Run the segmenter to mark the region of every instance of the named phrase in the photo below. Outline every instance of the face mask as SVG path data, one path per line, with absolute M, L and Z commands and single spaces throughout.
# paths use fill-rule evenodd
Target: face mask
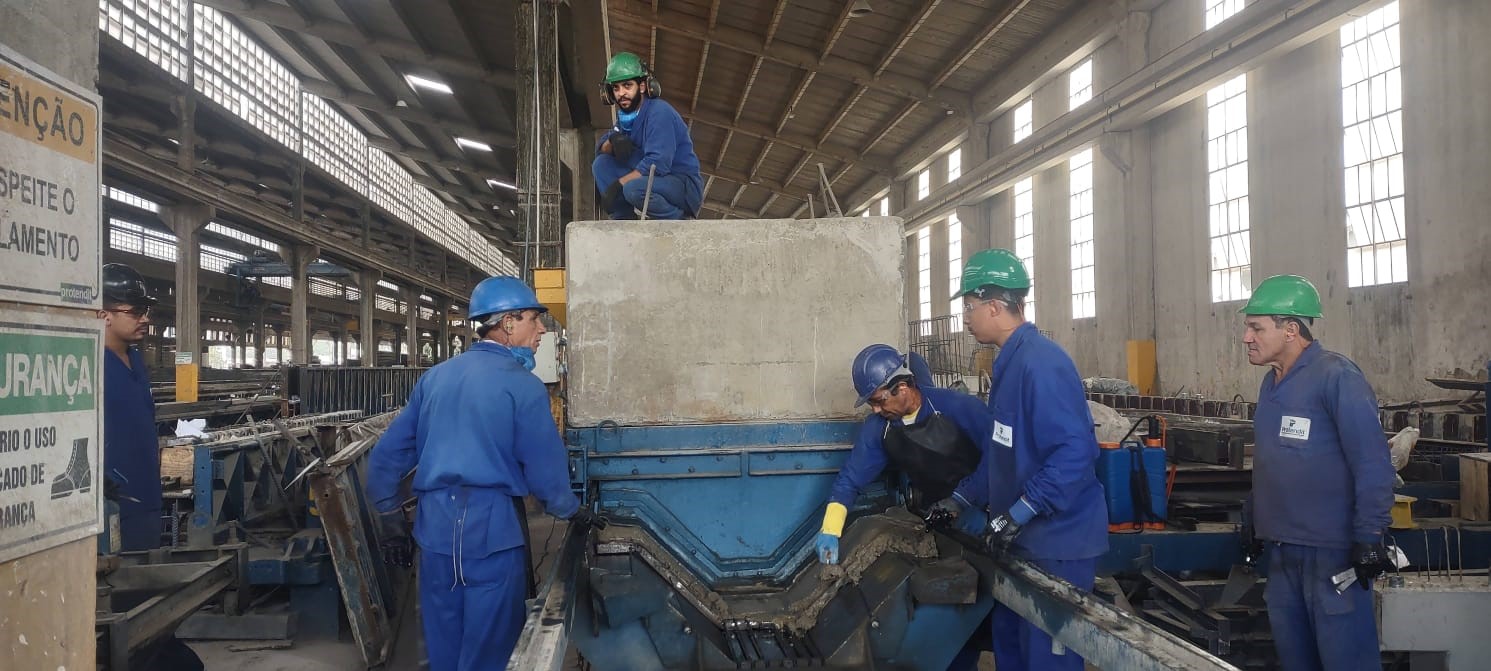
M 632 127 L 633 122 L 640 113 L 640 105 L 636 105 L 633 111 L 629 112 L 622 110 L 618 110 L 618 124 L 623 131 L 630 132 Z
M 509 350 L 526 370 L 531 371 L 535 369 L 536 365 L 535 350 L 529 347 L 510 347 Z

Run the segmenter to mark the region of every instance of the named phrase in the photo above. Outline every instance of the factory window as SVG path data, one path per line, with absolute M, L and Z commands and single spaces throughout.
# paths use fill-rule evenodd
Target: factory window
M 366 136 L 322 98 L 307 92 L 302 92 L 304 153 L 310 161 L 359 193 L 368 193 L 365 175 L 367 157 L 369 152 Z
M 1090 57 L 1071 70 L 1069 78 L 1069 109 L 1075 109 L 1090 100 L 1093 94 L 1093 82 L 1092 78 L 1093 62 Z
M 277 253 L 281 251 L 281 247 L 277 244 L 256 236 L 224 225 L 214 221 L 209 223 L 206 228 L 207 231 L 213 233 L 251 245 L 258 248 Z
M 112 200 L 140 209 L 155 213 L 159 213 L 161 208 L 159 204 L 132 193 L 111 186 L 107 186 L 105 189 L 106 196 Z
M 1022 262 L 1031 280 L 1031 285 L 1026 297 L 1025 318 L 1029 321 L 1035 321 L 1035 302 L 1034 225 L 1033 178 L 1028 177 L 1015 183 L 1013 200 L 1015 252 Z
M 301 86 L 290 70 L 223 13 L 200 4 L 194 4 L 193 32 L 194 82 L 197 90 L 251 125 L 293 150 L 301 150 L 296 130 L 299 105 L 296 98 Z
M 286 276 L 266 277 L 259 278 L 263 283 L 272 286 L 288 289 L 292 289 L 292 278 Z
M 379 295 L 375 297 L 375 307 L 377 310 L 391 313 L 401 313 L 401 303 L 395 299 L 387 296 Z
M 931 281 L 930 226 L 924 226 L 917 232 L 918 252 L 918 283 L 919 319 L 925 320 L 932 319 Z
M 1407 281 L 1405 190 L 1404 185 L 1401 68 L 1398 5 L 1395 1 L 1341 28 L 1342 57 L 1345 188 L 1345 207 L 1347 234 L 1347 280 L 1351 288 Z
M 1071 261 L 1072 283 L 1072 319 L 1095 317 L 1096 305 L 1093 198 L 1093 152 L 1090 148 L 1078 152 L 1069 160 L 1070 190 Z
M 411 222 L 417 228 L 424 223 L 423 219 L 412 216 L 411 209 L 414 188 L 411 175 L 388 154 L 380 150 L 369 148 L 367 152 L 368 177 L 369 183 L 368 194 L 373 201 L 387 212 L 404 221 Z M 434 236 L 430 236 L 437 242 L 443 242 Z
M 1210 281 L 1213 303 L 1246 299 L 1251 293 L 1248 145 L 1246 122 L 1246 77 L 1244 73 L 1207 92 L 1208 228 L 1211 248 Z
M 947 218 L 949 297 L 957 294 L 960 288 L 961 276 L 963 262 L 962 235 L 962 225 L 957 215 L 953 214 Z M 952 329 L 957 330 L 962 328 L 962 298 L 955 298 L 950 301 L 949 313 L 952 317 Z
M 392 353 L 394 348 L 392 343 L 387 340 L 379 340 L 377 346 L 377 351 L 384 353 Z
M 952 182 L 958 179 L 962 175 L 961 164 L 961 148 L 955 148 L 948 153 L 947 160 L 947 181 Z
M 879 202 L 879 216 L 890 216 L 889 205 L 889 197 L 882 197 Z
M 188 0 L 106 0 L 100 3 L 99 29 L 122 43 L 177 79 L 185 81 L 187 72 L 186 35 L 187 13 L 192 5 Z
M 930 193 L 930 175 L 929 170 L 922 170 L 917 177 L 917 198 L 920 200 L 927 198 Z
M 177 257 L 176 239 L 174 235 L 146 228 L 140 225 L 125 221 L 111 218 L 109 234 L 111 248 L 174 263 Z
M 1240 11 L 1245 6 L 1245 0 L 1204 0 L 1205 28 L 1208 30 L 1221 23 L 1228 18 Z
M 214 272 L 227 274 L 232 264 L 246 260 L 245 256 L 232 251 L 204 244 L 200 246 L 200 268 Z
M 1033 99 L 1028 98 L 1013 110 L 1013 138 L 1012 143 L 1018 143 L 1031 135 L 1033 131 Z

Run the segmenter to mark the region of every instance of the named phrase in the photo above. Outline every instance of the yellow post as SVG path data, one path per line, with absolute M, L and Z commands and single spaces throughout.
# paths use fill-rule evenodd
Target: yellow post
M 178 352 L 176 356 L 175 397 L 176 402 L 196 402 L 198 398 L 199 376 L 199 367 L 191 353 Z
M 1156 355 L 1156 344 L 1154 340 L 1128 340 L 1127 345 L 1127 380 L 1136 386 L 1140 395 L 1154 395 L 1157 372 Z
M 546 306 L 555 319 L 562 327 L 566 323 L 566 277 L 564 268 L 550 268 L 548 269 L 534 269 L 533 274 L 533 283 L 538 301 Z

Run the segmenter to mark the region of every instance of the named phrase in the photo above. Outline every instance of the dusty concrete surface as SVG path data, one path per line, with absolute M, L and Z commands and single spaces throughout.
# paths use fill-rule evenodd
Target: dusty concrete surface
M 586 427 L 609 419 L 625 425 L 759 420 L 819 419 L 856 416 L 849 367 L 860 348 L 880 341 L 901 347 L 905 339 L 901 300 L 905 279 L 901 225 L 892 217 L 811 220 L 575 222 L 568 227 L 570 422 Z

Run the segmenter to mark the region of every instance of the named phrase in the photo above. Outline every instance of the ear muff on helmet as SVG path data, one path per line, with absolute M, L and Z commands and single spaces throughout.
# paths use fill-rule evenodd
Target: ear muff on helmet
M 642 84 L 641 88 L 644 96 L 650 99 L 660 98 L 662 94 L 661 86 L 650 66 L 645 61 L 641 61 L 645 77 L 637 78 Z M 602 81 L 600 85 L 602 100 L 608 105 L 616 105 L 616 100 L 612 87 L 615 83 Z

